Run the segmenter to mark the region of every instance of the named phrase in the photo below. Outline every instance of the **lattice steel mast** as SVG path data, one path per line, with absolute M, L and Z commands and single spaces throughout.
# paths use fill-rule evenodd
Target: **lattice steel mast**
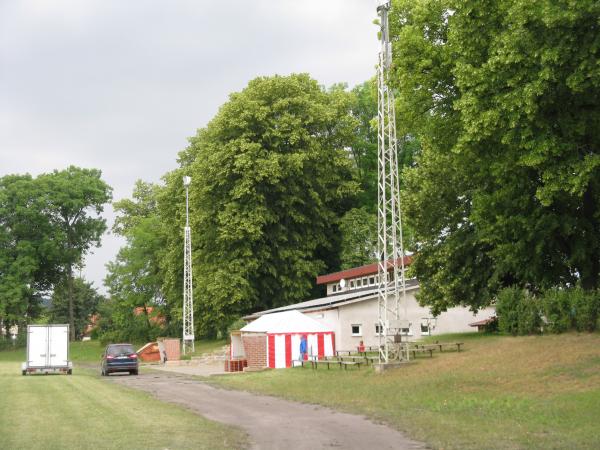
M 191 178 L 187 176 L 183 176 L 183 182 L 186 192 L 186 224 L 184 230 L 184 256 L 183 311 L 183 333 L 182 352 L 184 355 L 194 351 L 194 329 L 193 306 L 192 275 L 191 237 L 191 232 L 189 224 L 189 186 L 191 182 Z
M 406 305 L 403 238 L 399 191 L 399 184 L 394 95 L 389 86 L 389 75 L 392 58 L 388 19 L 390 3 L 384 3 L 377 8 L 380 17 L 381 29 L 381 48 L 377 75 L 378 87 L 378 255 L 379 259 L 378 270 L 379 279 L 378 290 L 378 302 L 380 342 L 380 362 L 385 363 L 401 358 L 400 346 L 396 338 L 402 327 L 400 319 L 400 290 L 402 294 L 402 303 Z

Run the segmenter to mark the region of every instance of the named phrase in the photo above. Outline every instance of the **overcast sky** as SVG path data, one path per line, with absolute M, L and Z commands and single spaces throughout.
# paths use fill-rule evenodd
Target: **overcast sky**
M 113 187 L 115 200 L 130 196 L 135 179 L 157 182 L 164 173 L 176 166 L 176 154 L 186 147 L 188 137 L 210 120 L 231 92 L 239 91 L 255 76 L 307 72 L 323 85 L 346 81 L 351 87 L 373 76 L 378 52 L 377 27 L 372 23 L 376 16 L 377 0 L 236 0 L 223 1 L 183 0 L 144 1 L 122 0 L 0 0 L 0 175 L 29 172 L 34 175 L 73 165 L 102 169 L 104 180 Z M 106 263 L 113 258 L 121 244 L 120 238 L 106 234 L 101 248 L 88 257 L 84 276 L 101 288 Z M 112 223 L 112 209 L 108 207 L 104 216 Z

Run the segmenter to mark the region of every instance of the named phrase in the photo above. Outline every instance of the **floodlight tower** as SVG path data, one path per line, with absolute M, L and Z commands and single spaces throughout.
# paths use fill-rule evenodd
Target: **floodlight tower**
M 381 33 L 381 49 L 379 56 L 377 79 L 378 85 L 378 258 L 378 273 L 379 277 L 378 292 L 378 301 L 380 350 L 379 359 L 382 364 L 401 358 L 401 348 L 396 338 L 404 327 L 400 319 L 400 292 L 402 292 L 402 303 L 406 305 L 403 237 L 399 190 L 399 175 L 398 168 L 394 94 L 389 85 L 389 76 L 392 57 L 389 35 L 388 13 L 390 8 L 390 2 L 385 2 L 377 8 L 380 17 Z
M 183 305 L 183 333 L 182 352 L 184 355 L 194 351 L 194 331 L 193 308 L 192 273 L 191 244 L 191 232 L 189 224 L 189 186 L 191 182 L 191 176 L 183 176 L 183 183 L 186 193 L 186 224 L 184 230 L 184 262 Z

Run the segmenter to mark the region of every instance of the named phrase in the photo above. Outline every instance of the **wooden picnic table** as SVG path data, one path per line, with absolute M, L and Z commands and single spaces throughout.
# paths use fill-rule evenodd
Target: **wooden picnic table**
M 440 352 L 442 352 L 444 347 L 451 346 L 456 346 L 458 352 L 462 351 L 461 350 L 461 346 L 465 344 L 462 342 L 448 342 L 444 343 L 436 342 L 437 343 L 425 344 L 417 344 L 418 349 L 419 348 L 432 348 L 439 349 Z
M 361 361 L 344 361 L 340 359 L 334 359 L 325 358 L 321 359 L 316 359 L 302 360 L 300 361 L 303 368 L 304 363 L 310 363 L 312 369 L 317 370 L 319 364 L 326 364 L 329 370 L 331 364 L 336 364 L 340 366 L 340 370 L 343 366 L 346 371 L 347 367 L 353 365 L 357 365 L 358 369 L 360 368 Z

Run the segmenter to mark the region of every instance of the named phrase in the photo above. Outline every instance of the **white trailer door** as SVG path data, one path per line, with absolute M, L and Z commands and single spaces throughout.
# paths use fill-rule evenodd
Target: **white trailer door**
M 65 325 L 49 326 L 49 366 L 53 367 L 68 366 L 68 343 L 69 338 L 68 327 Z
M 28 355 L 28 367 L 45 367 L 47 364 L 48 353 L 47 355 L 48 345 L 48 328 L 45 326 L 29 326 L 28 329 L 29 336 L 28 337 L 28 347 L 27 351 Z

